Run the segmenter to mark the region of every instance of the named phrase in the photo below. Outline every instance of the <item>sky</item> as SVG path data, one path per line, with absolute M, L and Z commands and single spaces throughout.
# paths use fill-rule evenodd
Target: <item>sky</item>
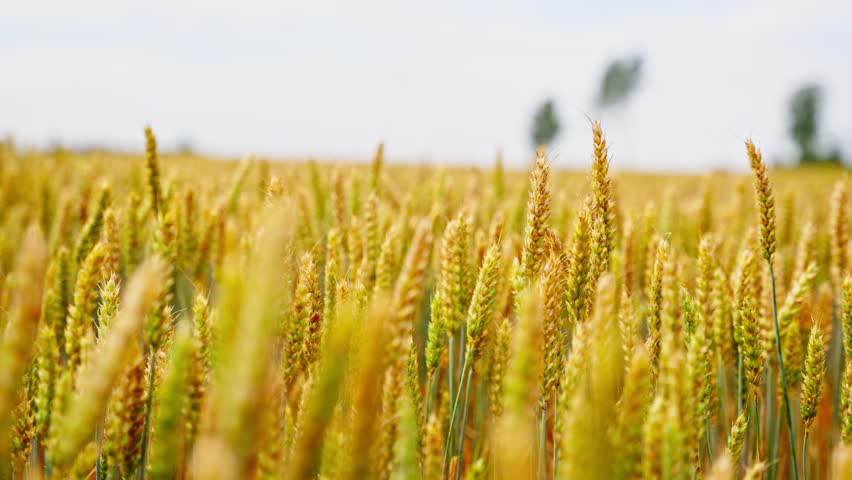
M 694 171 L 747 168 L 742 141 L 752 136 L 771 162 L 793 159 L 795 149 L 787 134 L 789 96 L 802 84 L 818 82 L 825 91 L 821 141 L 852 155 L 852 2 L 845 0 L 671 0 L 547 1 L 449 0 L 174 1 L 117 2 L 113 0 L 43 1 L 6 2 L 0 14 L 0 134 L 13 134 L 19 143 L 38 145 L 59 141 L 71 145 L 100 144 L 141 151 L 144 125 L 151 124 L 164 148 L 187 140 L 201 152 L 229 156 L 306 157 L 367 160 L 381 140 L 391 162 L 490 165 L 499 149 L 510 166 L 527 166 L 531 160 L 530 127 L 535 108 L 548 97 L 554 100 L 563 129 L 551 148 L 554 167 L 587 168 L 592 148 L 589 118 L 601 120 L 609 140 L 613 169 Z M 601 111 L 594 101 L 604 69 L 612 59 L 642 54 L 645 72 L 636 92 L 622 108 Z

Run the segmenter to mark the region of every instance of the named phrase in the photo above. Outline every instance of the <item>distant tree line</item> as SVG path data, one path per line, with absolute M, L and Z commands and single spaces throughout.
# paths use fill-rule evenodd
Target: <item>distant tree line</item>
M 824 95 L 822 87 L 817 84 L 807 84 L 796 90 L 789 99 L 788 115 L 789 126 L 788 131 L 791 138 L 797 146 L 797 163 L 802 164 L 825 163 L 823 164 L 839 164 L 843 162 L 840 149 L 836 146 L 826 147 L 820 144 L 820 129 Z M 639 86 L 643 70 L 643 58 L 638 55 L 614 60 L 608 64 L 601 79 L 596 101 L 597 106 L 602 109 L 615 108 L 623 105 Z M 553 142 L 560 132 L 560 124 L 553 99 L 545 99 L 534 113 L 530 135 L 533 146 L 547 145 Z

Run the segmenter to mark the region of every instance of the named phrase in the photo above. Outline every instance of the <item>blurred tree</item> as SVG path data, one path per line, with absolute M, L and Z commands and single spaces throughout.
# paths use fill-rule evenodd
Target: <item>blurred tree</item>
M 0 154 L 4 151 L 9 152 L 10 154 L 16 151 L 16 138 L 10 133 L 6 133 L 0 140 Z
M 615 60 L 610 63 L 605 71 L 598 96 L 597 102 L 600 107 L 610 107 L 624 102 L 635 89 L 638 85 L 642 71 L 643 59 L 639 56 L 635 56 L 626 58 Z
M 799 88 L 791 97 L 789 106 L 790 120 L 790 135 L 799 148 L 799 163 L 805 163 L 819 160 L 815 150 L 815 145 L 819 128 L 819 119 L 822 102 L 822 87 L 812 83 Z
M 63 160 L 67 157 L 69 153 L 69 149 L 65 145 L 60 139 L 53 139 L 48 142 L 47 150 L 51 152 L 56 159 Z
M 555 111 L 555 107 L 553 101 L 548 99 L 538 108 L 533 119 L 533 124 L 531 134 L 531 139 L 534 147 L 550 144 L 556 137 L 560 128 L 560 124 Z
M 193 142 L 190 138 L 186 137 L 178 140 L 175 146 L 175 152 L 181 155 L 191 156 L 195 154 L 195 147 Z

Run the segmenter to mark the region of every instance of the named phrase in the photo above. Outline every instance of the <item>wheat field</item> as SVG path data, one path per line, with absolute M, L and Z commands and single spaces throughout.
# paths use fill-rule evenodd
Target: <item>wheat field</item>
M 487 169 L 386 165 L 381 144 L 371 163 L 219 161 L 188 155 L 159 155 L 153 130 L 144 130 L 145 157 L 120 153 L 26 152 L 4 143 L 0 154 L 0 479 L 617 479 L 852 478 L 852 279 L 850 275 L 847 176 L 840 168 L 770 169 L 751 140 L 742 147 L 743 174 L 647 175 L 612 168 L 604 130 L 595 122 L 590 130 L 588 172 L 558 171 L 540 147 L 524 172 L 504 169 L 499 158 Z

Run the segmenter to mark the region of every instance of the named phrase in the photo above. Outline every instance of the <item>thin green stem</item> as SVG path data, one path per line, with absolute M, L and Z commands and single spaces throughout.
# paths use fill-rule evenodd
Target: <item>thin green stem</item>
M 466 341 L 466 337 L 464 329 L 464 325 L 463 323 L 457 334 L 459 336 L 458 343 L 458 354 L 457 358 L 461 359 L 464 358 L 463 364 L 467 366 L 467 358 L 465 354 Z M 462 390 L 465 380 L 464 375 L 465 373 L 463 368 L 459 372 L 459 386 L 456 392 L 457 397 L 458 396 L 462 395 Z M 463 429 L 465 425 L 457 421 L 456 423 L 457 429 L 455 437 L 455 441 L 458 442 L 461 436 L 463 436 Z
M 489 453 L 489 460 L 491 464 L 492 480 L 496 480 L 498 477 L 497 467 L 497 463 L 494 458 L 497 447 L 497 436 L 495 432 L 496 428 L 496 419 L 493 414 L 489 416 L 490 420 L 492 436 L 491 434 L 489 437 L 491 445 L 491 450 Z
M 458 455 L 459 462 L 458 467 L 456 470 L 456 480 L 460 480 L 461 478 L 463 452 L 465 440 L 465 429 L 469 408 L 469 399 L 471 379 L 473 372 L 473 368 L 467 368 L 468 360 L 465 358 L 465 364 L 467 371 L 465 383 L 465 390 L 462 415 L 462 419 L 460 426 L 461 433 L 459 438 Z
M 720 391 L 720 400 L 718 403 L 721 417 L 722 425 L 729 425 L 727 411 L 726 399 L 728 398 L 727 376 L 725 367 L 722 358 L 721 353 L 717 351 L 717 361 L 718 379 Z
M 844 352 L 842 335 L 833 335 L 830 348 L 834 357 L 834 387 L 832 391 L 833 416 L 832 417 L 834 425 L 840 425 L 840 398 L 842 390 L 842 381 L 844 366 Z M 832 331 L 842 331 L 842 327 L 840 321 L 837 302 L 835 300 L 832 304 Z M 838 299 L 838 296 L 833 297 Z
M 793 476 L 794 480 L 798 480 L 798 465 L 795 444 L 795 434 L 794 430 L 787 383 L 782 350 L 780 330 L 778 321 L 775 279 L 773 263 L 769 260 L 770 279 L 771 283 L 772 309 L 775 334 L 777 341 L 775 342 L 782 385 L 782 389 L 789 436 Z
M 558 459 L 558 445 L 557 438 L 558 438 L 556 430 L 558 423 L 557 424 L 558 406 L 558 396 L 555 391 L 553 394 L 553 411 L 554 437 L 554 441 L 552 455 L 552 474 L 551 476 L 552 480 L 556 480 L 556 476 Z
M 754 418 L 758 420 L 755 423 L 755 430 L 756 438 L 754 448 L 754 453 L 755 459 L 760 460 L 761 435 L 760 408 L 759 398 L 757 398 L 757 394 L 755 394 L 754 405 Z
M 424 414 L 422 420 L 424 427 L 428 424 L 434 402 L 436 401 L 437 379 L 440 373 L 440 369 L 436 369 L 436 371 L 427 377 L 427 381 L 426 383 L 427 387 Z M 420 462 L 420 475 L 425 478 L 425 472 L 426 466 L 424 462 Z
M 777 416 L 775 411 L 774 394 L 776 388 L 775 383 L 775 376 L 771 366 L 771 362 L 768 362 L 768 367 L 766 371 L 766 422 L 765 426 L 766 444 L 766 458 L 768 465 L 767 478 L 772 478 L 772 474 L 775 467 L 775 451 L 777 443 L 777 432 L 773 429 L 777 422 Z
M 808 470 L 807 466 L 808 454 L 807 450 L 808 440 L 808 429 L 806 429 L 804 434 L 803 443 L 802 455 L 803 469 L 802 474 L 803 472 L 803 480 L 807 480 L 808 476 Z
M 487 402 L 481 401 L 476 403 L 476 416 L 474 420 L 475 431 L 482 433 L 475 436 L 476 442 L 472 450 L 475 452 L 474 458 L 478 459 L 482 457 L 484 446 L 484 441 L 488 434 L 487 425 L 487 419 L 489 407 Z M 480 376 L 472 387 L 474 393 L 474 397 L 483 399 L 487 397 L 487 386 Z
M 743 359 L 741 354 L 738 354 L 737 361 L 737 390 L 736 394 L 737 404 L 737 415 L 741 414 L 743 410 L 743 401 L 742 397 L 743 383 Z
M 538 480 L 544 480 L 546 473 L 546 462 L 547 454 L 546 456 L 547 444 L 546 438 L 547 424 L 547 408 L 545 406 L 540 409 L 539 435 L 538 444 L 539 442 L 538 469 Z
M 137 480 L 145 480 L 146 471 L 148 448 L 151 416 L 153 391 L 155 382 L 156 352 L 150 352 L 149 369 L 149 382 L 146 403 L 146 411 L 141 449 L 141 465 L 138 471 Z
M 448 427 L 447 438 L 445 444 L 443 463 L 443 470 L 446 474 L 449 463 L 449 453 L 451 450 L 451 443 L 453 440 L 454 435 L 453 435 L 455 426 L 454 423 L 458 410 L 459 402 L 461 395 L 457 395 L 452 407 L 449 425 Z M 462 379 L 464 379 L 464 375 L 467 371 L 468 366 L 466 357 L 462 369 Z
M 437 395 L 439 388 L 439 381 L 440 373 L 437 369 L 431 376 L 428 382 L 429 387 L 427 400 L 426 411 L 425 419 L 427 420 L 432 411 L 437 400 Z
M 774 419 L 773 436 L 774 440 L 771 453 L 768 458 L 770 467 L 767 477 L 769 480 L 773 480 L 777 477 L 778 463 L 778 450 L 780 442 L 779 438 L 781 426 L 781 415 L 775 415 Z
M 705 417 L 705 435 L 706 445 L 708 464 L 713 460 L 711 436 L 711 428 L 709 419 L 709 415 Z
M 448 361 L 447 376 L 449 399 L 450 403 L 454 405 L 458 402 L 455 393 L 455 385 L 454 381 L 455 375 L 455 340 L 454 335 L 450 334 L 448 342 Z M 448 433 L 448 442 L 452 441 L 453 437 L 452 427 L 454 424 L 454 418 L 455 414 L 453 412 L 453 415 L 450 419 L 450 430 Z M 455 412 L 455 407 L 452 411 Z
M 772 402 L 772 376 L 769 362 L 765 362 L 765 367 L 764 381 L 765 385 L 765 403 L 766 401 L 764 430 L 766 437 L 766 451 L 768 454 L 771 440 L 770 434 L 771 430 L 772 410 L 773 403 Z

